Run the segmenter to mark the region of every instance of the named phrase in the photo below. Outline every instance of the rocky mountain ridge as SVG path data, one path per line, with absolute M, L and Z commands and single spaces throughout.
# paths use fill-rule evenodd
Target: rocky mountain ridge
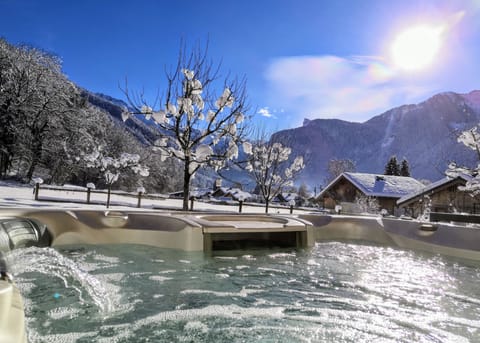
M 398 159 L 406 158 L 409 162 L 412 177 L 434 181 L 440 179 L 450 161 L 468 165 L 476 165 L 476 155 L 455 140 L 458 133 L 479 123 L 480 119 L 480 89 L 466 94 L 447 92 L 438 94 L 421 103 L 400 106 L 387 111 L 362 123 L 350 122 L 337 119 L 305 119 L 301 127 L 280 131 L 273 134 L 272 139 L 279 141 L 291 146 L 294 155 L 303 155 L 307 162 L 305 170 L 302 175 L 302 180 L 310 185 L 323 185 L 327 176 L 327 164 L 330 159 L 350 159 L 355 161 L 357 172 L 383 173 L 385 165 L 392 155 L 396 155 Z M 122 124 L 121 115 L 122 107 L 128 107 L 125 103 L 105 95 L 86 92 L 85 95 L 91 103 L 104 109 Z M 148 145 L 158 133 L 155 127 L 140 118 L 132 117 L 123 124 L 142 142 Z
M 307 183 L 319 185 L 323 183 L 327 174 L 327 162 L 332 159 L 350 159 L 355 161 L 359 172 L 383 173 L 385 164 L 392 155 L 396 155 L 399 159 L 406 158 L 409 162 L 413 177 L 435 181 L 442 177 L 445 169 L 450 161 L 473 166 L 476 162 L 475 154 L 456 141 L 459 132 L 472 127 L 480 121 L 480 91 L 476 90 L 464 95 L 452 92 L 440 93 L 419 104 L 404 105 L 385 112 L 363 123 L 355 123 L 339 120 L 325 119 L 305 120 L 302 127 L 277 132 L 271 137 L 275 140 L 290 143 L 295 154 L 304 155 L 308 163 L 302 177 Z

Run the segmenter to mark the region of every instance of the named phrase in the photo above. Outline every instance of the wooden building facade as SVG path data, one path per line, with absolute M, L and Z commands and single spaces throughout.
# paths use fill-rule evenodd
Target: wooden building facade
M 480 214 L 480 199 L 477 197 L 473 197 L 467 192 L 459 190 L 459 186 L 464 186 L 470 178 L 469 176 L 459 176 L 455 178 L 444 178 L 425 187 L 418 192 L 402 197 L 397 201 L 397 205 L 403 210 L 404 214 L 415 218 L 423 213 L 428 206 L 432 212 L 436 212 L 453 213 L 457 212 L 475 214 Z
M 397 200 L 404 196 L 413 192 L 417 192 L 425 186 L 415 179 L 410 177 L 384 175 L 361 173 L 343 173 L 330 183 L 319 195 L 320 200 L 323 201 L 324 208 L 329 209 L 333 209 L 338 205 L 352 204 L 352 208 L 357 199 L 361 197 L 370 197 L 376 199 L 380 208 L 387 210 L 389 214 L 397 214 Z

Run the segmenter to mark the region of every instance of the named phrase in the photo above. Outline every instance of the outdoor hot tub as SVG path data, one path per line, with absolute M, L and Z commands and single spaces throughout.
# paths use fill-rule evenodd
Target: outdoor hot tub
M 329 341 L 359 342 L 380 341 L 468 342 L 480 340 L 480 292 L 477 285 L 480 275 L 479 260 L 471 245 L 461 245 L 473 237 L 457 238 L 456 257 L 417 251 L 426 243 L 429 247 L 443 243 L 441 235 L 453 235 L 456 228 L 445 224 L 428 225 L 424 223 L 376 217 L 309 215 L 263 215 L 181 212 L 10 209 L 1 211 L 0 216 L 8 225 L 8 248 L 3 257 L 13 278 L 0 281 L 0 314 L 1 332 L 13 342 L 86 342 L 175 341 L 220 342 L 280 341 L 284 342 Z

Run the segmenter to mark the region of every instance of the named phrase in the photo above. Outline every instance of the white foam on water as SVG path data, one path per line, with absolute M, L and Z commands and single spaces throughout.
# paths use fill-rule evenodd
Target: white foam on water
M 230 277 L 230 275 L 225 273 L 219 273 L 215 274 L 215 277 L 219 279 L 225 279 Z
M 236 268 L 235 269 L 239 270 L 248 269 L 251 267 L 247 265 L 238 265 L 234 267 Z
M 129 275 L 131 276 L 136 276 L 134 277 L 141 276 L 151 275 L 151 272 L 130 272 Z
M 269 254 L 268 257 L 274 259 L 294 258 L 296 258 L 296 254 L 294 253 L 276 253 L 272 254 Z
M 165 282 L 166 281 L 174 280 L 174 278 L 161 276 L 159 275 L 153 275 L 155 276 L 151 276 L 147 279 L 161 283 Z
M 52 248 L 41 248 L 31 247 L 31 248 L 13 250 L 8 256 L 16 263 L 10 263 L 13 275 L 32 272 L 36 272 L 60 279 L 65 287 L 74 289 L 78 294 L 81 303 L 85 303 L 85 295 L 89 296 L 102 313 L 106 313 L 114 311 L 115 305 L 120 303 L 119 295 L 117 293 L 118 288 L 101 280 L 102 276 L 97 277 L 89 273 L 82 269 L 81 265 L 68 258 Z
M 125 276 L 125 274 L 123 273 L 107 273 L 109 274 L 104 274 L 106 280 L 108 280 L 110 282 L 114 281 L 115 282 L 120 282 Z
M 263 292 L 263 290 L 257 289 L 248 289 L 244 287 L 242 287 L 242 289 L 238 292 L 226 292 L 207 290 L 194 289 L 190 289 L 184 290 L 179 293 L 184 294 L 201 294 L 214 295 L 218 297 L 246 297 L 251 295 L 252 294 Z
M 238 260 L 238 257 L 232 256 L 215 256 L 214 258 L 218 260 L 225 260 L 229 261 L 234 260 Z
M 160 271 L 157 273 L 162 274 L 168 274 L 175 273 L 178 271 L 174 270 L 163 270 L 165 271 Z
M 29 343 L 46 343 L 44 342 L 53 343 L 69 343 L 76 342 L 80 339 L 93 338 L 97 334 L 94 332 L 72 332 L 63 334 L 59 334 L 41 335 L 37 332 L 32 330 L 27 332 L 28 340 Z
M 443 295 L 462 302 L 478 305 L 480 308 L 480 299 L 461 295 L 455 294 L 451 292 L 444 292 Z
M 465 338 L 427 325 L 415 323 L 411 320 L 405 321 L 401 319 L 389 318 L 377 314 L 352 311 L 329 309 L 301 308 L 296 309 L 299 313 L 293 313 L 294 308 L 276 307 L 246 308 L 235 305 L 211 305 L 198 309 L 185 309 L 179 308 L 175 310 L 162 312 L 152 316 L 138 320 L 131 324 L 132 338 L 135 331 L 143 327 L 170 321 L 177 322 L 199 322 L 204 323 L 207 319 L 212 317 L 232 320 L 237 324 L 234 330 L 248 330 L 261 331 L 267 329 L 282 332 L 295 331 L 297 327 L 304 331 L 313 331 L 320 329 L 323 337 L 343 337 L 353 341 L 360 333 L 360 337 L 395 342 L 404 340 L 411 336 L 411 332 L 405 332 L 404 327 L 411 329 L 413 325 L 418 330 L 416 337 L 433 336 L 442 341 L 457 342 L 461 343 L 469 341 Z M 237 327 L 240 320 L 259 323 L 248 328 Z M 278 324 L 275 326 L 266 326 L 259 322 L 264 319 L 272 320 Z M 228 328 L 218 328 L 214 330 L 228 330 Z M 306 311 L 310 311 L 310 315 L 303 315 Z
M 184 330 L 188 332 L 189 331 L 199 332 L 205 334 L 209 332 L 208 326 L 203 323 L 199 321 L 188 321 L 184 327 Z
M 74 319 L 74 318 L 78 317 L 79 313 L 81 313 L 81 310 L 77 308 L 67 307 L 58 307 L 56 308 L 51 310 L 47 313 L 50 318 L 56 320 L 61 319 L 67 317 L 70 319 Z
M 287 274 L 286 273 L 285 271 L 273 268 L 259 267 L 256 269 L 262 271 L 267 272 L 283 274 Z
M 203 289 L 171 289 L 161 286 L 161 294 L 153 294 L 150 299 L 169 297 L 149 304 L 149 312 L 154 305 L 165 308 L 156 314 L 137 312 L 148 300 L 143 299 L 143 291 L 132 290 L 122 302 L 116 300 L 115 309 L 97 322 L 91 320 L 86 324 L 97 326 L 97 330 L 87 327 L 88 332 L 82 333 L 38 335 L 32 342 L 72 342 L 78 340 L 106 343 L 142 340 L 170 335 L 176 335 L 178 341 L 206 341 L 207 337 L 226 337 L 233 341 L 292 341 L 298 342 L 337 341 L 360 342 L 467 342 L 479 336 L 480 321 L 476 315 L 479 301 L 471 291 L 465 295 L 453 293 L 461 289 L 461 282 L 448 284 L 449 276 L 444 267 L 432 272 L 426 260 L 413 260 L 414 273 L 403 272 L 405 259 L 397 262 L 368 256 L 356 268 L 348 268 L 353 263 L 338 264 L 315 255 L 316 263 L 308 264 L 308 258 L 297 258 L 305 270 L 277 267 L 292 255 L 287 253 L 285 257 L 274 257 L 275 261 L 256 263 L 241 269 L 232 262 L 231 267 L 221 268 L 215 263 L 215 268 L 175 270 L 148 272 L 100 274 L 94 276 L 107 293 L 118 292 L 119 288 L 111 284 L 112 281 L 128 285 L 133 274 L 135 285 L 145 277 L 145 286 L 169 280 L 200 278 L 191 284 Z M 51 327 L 47 332 L 54 332 L 55 320 L 78 316 L 76 309 L 60 307 L 47 312 L 48 317 L 42 325 Z M 80 287 L 86 295 L 83 284 L 79 287 L 77 277 L 90 274 L 73 272 L 76 277 L 65 275 L 63 280 L 70 288 Z M 228 291 L 232 283 L 241 285 L 247 282 L 236 270 L 248 268 L 249 284 L 238 291 Z M 32 278 L 28 275 L 18 277 L 20 285 L 25 282 L 26 292 L 33 292 Z M 232 273 L 229 281 L 213 280 L 218 275 L 228 275 Z M 358 252 L 348 252 L 354 260 L 358 260 Z M 26 298 L 27 313 L 32 308 L 31 301 Z M 83 269 L 84 257 L 80 259 L 78 268 Z M 339 254 L 343 254 L 342 245 L 336 245 Z M 171 259 L 168 264 L 176 265 L 178 259 Z M 201 308 L 191 308 L 198 304 L 207 305 Z M 19 270 L 29 271 L 28 267 L 20 266 Z M 399 257 L 394 252 L 389 254 L 394 259 Z M 27 318 L 27 327 L 31 326 L 31 319 Z M 326 254 L 336 255 L 326 248 Z M 448 286 L 438 283 L 444 279 Z M 99 261 L 102 266 L 110 262 Z M 64 260 L 60 264 L 70 266 Z M 184 297 L 190 294 L 199 297 Z M 28 262 L 26 258 L 19 262 Z
M 108 256 L 103 255 L 99 254 L 95 254 L 93 258 L 98 261 L 109 262 L 107 263 L 112 264 L 114 265 L 119 264 L 120 260 L 118 257 Z

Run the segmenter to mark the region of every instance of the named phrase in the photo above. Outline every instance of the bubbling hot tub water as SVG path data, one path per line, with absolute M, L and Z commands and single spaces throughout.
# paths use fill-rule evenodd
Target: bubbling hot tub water
M 287 249 L 216 252 L 212 255 L 132 245 L 67 247 L 63 248 L 29 248 L 12 251 L 7 258 L 16 282 L 25 300 L 28 342 L 319 342 L 468 342 L 480 340 L 480 266 L 433 255 L 421 254 L 378 246 L 329 242 L 316 244 L 314 248 L 306 250 Z

